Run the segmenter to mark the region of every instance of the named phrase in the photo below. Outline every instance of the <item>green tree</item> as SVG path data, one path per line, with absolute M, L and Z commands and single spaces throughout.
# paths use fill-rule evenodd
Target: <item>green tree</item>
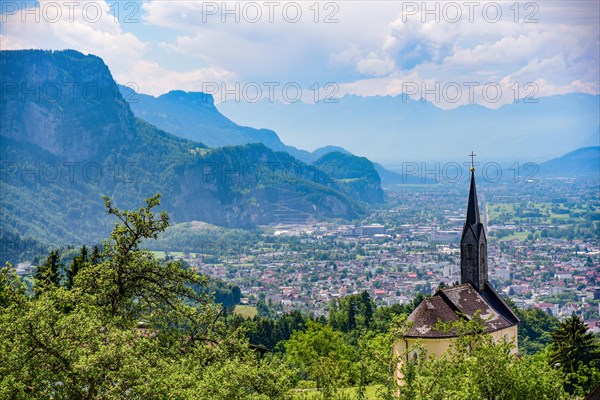
M 335 329 L 344 332 L 351 332 L 355 330 L 369 329 L 372 323 L 374 314 L 376 307 L 368 292 L 364 291 L 360 294 L 347 296 L 332 302 L 330 307 L 329 320 L 330 325 Z
M 438 357 L 427 355 L 425 347 L 419 344 L 407 350 L 406 354 L 400 355 L 404 359 L 411 352 L 418 352 L 418 362 L 410 361 L 403 364 L 401 371 L 403 375 L 403 384 L 399 389 L 400 400 L 473 399 L 533 399 L 556 400 L 568 398 L 562 386 L 559 372 L 548 365 L 545 358 L 541 356 L 517 358 L 511 351 L 514 344 L 504 341 L 495 342 L 489 334 L 485 334 L 480 319 L 476 318 L 469 321 L 462 320 L 446 325 L 445 329 L 454 331 L 458 336 L 448 351 Z
M 160 263 L 151 253 L 139 247 L 142 240 L 157 238 L 158 234 L 164 231 L 168 225 L 168 216 L 164 211 L 156 218 L 151 210 L 160 204 L 160 194 L 146 199 L 146 206 L 133 211 L 115 209 L 109 198 L 105 197 L 105 205 L 109 214 L 116 217 L 117 221 L 109 239 L 104 242 L 101 257 L 104 261 L 79 271 L 77 283 L 83 291 L 94 296 L 105 309 L 109 316 L 121 315 L 125 317 L 124 321 L 130 321 L 151 310 L 166 306 L 171 309 L 177 309 L 176 305 L 180 297 L 188 298 L 197 301 L 203 300 L 191 288 L 192 283 L 201 283 L 201 279 L 191 271 L 183 268 L 179 262 Z
M 345 343 L 342 333 L 334 331 L 329 325 L 308 321 L 306 331 L 302 332 L 298 331 L 292 334 L 290 339 L 284 345 L 286 358 L 289 363 L 299 369 L 302 376 L 316 381 L 317 387 L 323 391 L 325 398 L 331 395 L 336 388 L 346 386 L 354 382 L 355 378 L 353 368 L 353 361 L 357 358 L 354 349 Z
M 66 274 L 66 283 L 65 285 L 67 289 L 71 289 L 73 286 L 75 277 L 79 272 L 83 268 L 89 263 L 88 250 L 86 245 L 81 248 L 79 256 L 75 256 Z
M 371 323 L 373 316 L 375 304 L 366 290 L 360 293 L 360 306 L 364 320 L 365 328 L 369 329 L 371 327 Z
M 59 286 L 61 279 L 61 269 L 63 268 L 63 264 L 61 262 L 60 257 L 57 250 L 52 250 L 43 265 L 38 267 L 34 275 L 36 282 L 36 288 L 41 291 L 45 286 L 50 285 Z
M 90 263 L 93 264 L 99 264 L 102 260 L 102 254 L 100 250 L 100 246 L 98 245 L 94 245 L 92 249 L 92 253 L 90 257 Z
M 516 313 L 521 320 L 518 331 L 519 337 L 519 351 L 522 353 L 532 354 L 541 351 L 550 343 L 551 337 L 551 333 L 558 328 L 559 320 L 555 317 L 549 315 L 543 311 L 535 308 L 525 309 L 520 309 L 507 299 L 510 303 L 511 307 Z
M 98 264 L 91 263 L 80 270 L 74 278 L 71 290 L 54 284 L 47 285 L 34 296 L 29 295 L 20 279 L 9 265 L 0 271 L 0 398 L 15 399 L 161 399 L 165 398 L 210 399 L 232 398 L 243 399 L 288 399 L 289 388 L 294 384 L 293 370 L 282 366 L 282 361 L 269 358 L 262 359 L 249 348 L 241 330 L 227 332 L 220 318 L 222 309 L 207 296 L 197 296 L 190 287 L 201 279 L 177 263 L 161 264 L 149 253 L 139 248 L 141 240 L 154 237 L 166 226 L 166 216 L 155 218 L 151 209 L 158 204 L 158 195 L 147 200 L 146 206 L 136 211 L 119 211 L 106 201 L 108 211 L 118 219 L 110 239 L 105 242 Z M 57 263 L 57 253 L 48 264 Z
M 0 271 L 0 308 L 5 308 L 26 298 L 25 295 L 26 290 L 25 285 L 21 282 L 11 264 L 8 261 L 5 266 Z
M 560 323 L 559 327 L 552 334 L 550 350 L 551 354 L 550 359 L 550 363 L 554 366 L 561 369 L 565 375 L 565 387 L 570 393 L 579 394 L 583 394 L 599 383 L 600 383 L 600 373 L 598 370 L 598 362 L 600 359 L 600 346 L 597 338 L 589 331 L 589 327 L 577 316 L 573 315 Z

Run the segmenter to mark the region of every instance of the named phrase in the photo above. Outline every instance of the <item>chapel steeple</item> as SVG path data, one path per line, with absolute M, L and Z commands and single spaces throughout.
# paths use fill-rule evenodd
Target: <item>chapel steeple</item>
M 443 357 L 444 350 L 453 345 L 459 336 L 458 332 L 449 331 L 439 328 L 440 323 L 452 323 L 462 316 L 470 320 L 479 316 L 482 320 L 482 332 L 493 333 L 494 337 L 504 339 L 515 344 L 511 352 L 515 354 L 518 352 L 518 326 L 520 320 L 488 281 L 487 254 L 487 242 L 484 226 L 480 219 L 474 173 L 475 169 L 474 160 L 472 160 L 467 213 L 460 244 L 461 252 L 461 284 L 438 289 L 434 295 L 423 300 L 410 315 L 407 320 L 412 324 L 409 330 L 394 344 L 393 351 L 399 361 L 395 376 L 400 384 L 406 384 L 403 366 L 410 362 L 410 357 L 415 355 L 419 358 L 423 348 L 429 357 Z
M 475 170 L 473 157 L 476 155 L 472 152 L 470 156 L 472 157 L 471 176 L 466 221 L 463 228 L 460 245 L 461 251 L 461 284 L 469 283 L 478 291 L 483 291 L 485 288 L 485 283 L 488 279 L 487 256 L 487 241 L 484 227 L 480 219 L 474 172 Z

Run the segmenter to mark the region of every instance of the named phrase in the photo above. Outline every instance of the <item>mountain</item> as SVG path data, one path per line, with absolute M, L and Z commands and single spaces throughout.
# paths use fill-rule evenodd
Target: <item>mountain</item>
M 211 147 L 217 147 L 248 144 L 253 143 L 262 143 L 273 150 L 286 152 L 305 162 L 310 162 L 317 158 L 309 152 L 285 145 L 273 130 L 265 129 L 257 129 L 250 127 L 238 125 L 220 113 L 215 106 L 213 96 L 202 92 L 187 92 L 179 90 L 172 91 L 157 97 L 135 92 L 130 87 L 120 86 L 121 91 L 125 99 L 127 99 L 133 112 L 137 117 L 146 121 L 163 130 L 184 138 L 204 143 Z
M 219 112 L 212 95 L 200 92 L 187 92 L 176 90 L 156 97 L 136 92 L 131 88 L 126 86 L 119 86 L 122 95 L 129 103 L 132 110 L 137 117 L 146 121 L 163 130 L 181 137 L 204 143 L 211 147 L 216 147 L 254 143 L 262 143 L 273 150 L 286 152 L 303 162 L 310 163 L 330 152 L 352 153 L 341 147 L 329 145 L 317 149 L 311 152 L 287 145 L 282 142 L 276 132 L 268 129 L 257 129 L 246 126 L 240 126 Z M 406 180 L 391 178 L 397 174 L 379 165 L 378 169 L 388 178 L 383 179 L 384 183 L 406 183 Z
M 49 252 L 47 247 L 35 240 L 30 238 L 24 238 L 20 235 L 3 227 L 0 231 L 0 259 L 3 263 L 8 262 L 16 266 L 23 260 L 27 260 L 31 261 L 37 258 L 38 260 L 47 257 Z
M 421 177 L 410 175 L 404 175 L 386 168 L 378 162 L 371 162 L 380 179 L 381 184 L 385 185 L 408 184 L 413 184 L 432 183 L 431 179 L 427 178 L 423 181 Z M 329 153 L 338 152 L 347 155 L 353 156 L 352 153 L 341 147 L 328 145 L 314 150 L 311 154 L 318 159 Z
M 161 208 L 168 211 L 174 223 L 198 220 L 226 227 L 252 227 L 260 224 L 283 223 L 299 223 L 322 218 L 355 218 L 363 212 L 359 195 L 314 166 L 306 164 L 283 152 L 276 152 L 262 144 L 210 148 L 202 143 L 177 137 L 135 117 L 112 77 L 108 68 L 100 58 L 71 51 L 1 51 L 0 76 L 4 90 L 1 104 L 0 143 L 3 170 L 0 179 L 0 222 L 21 237 L 30 237 L 53 245 L 70 243 L 75 244 L 99 240 L 110 231 L 101 195 L 108 195 L 120 209 L 138 207 L 142 200 L 156 193 L 163 194 Z
M 276 151 L 284 151 L 305 162 L 313 162 L 326 153 L 337 151 L 344 153 L 351 154 L 348 150 L 338 146 L 328 145 L 317 149 L 311 152 L 287 145 L 282 142 L 276 132 L 269 129 L 260 129 L 239 125 L 223 115 L 215 105 L 213 95 L 201 92 L 187 92 L 179 90 L 174 90 L 160 96 L 156 97 L 134 91 L 131 87 L 119 85 L 119 89 L 124 97 L 129 103 L 135 116 L 146 121 L 163 130 L 181 137 L 201 142 L 211 147 L 216 147 L 254 143 L 261 143 Z
M 2 137 L 36 145 L 55 155 L 69 160 L 93 159 L 106 153 L 115 145 L 124 144 L 135 136 L 134 118 L 129 108 L 116 89 L 109 70 L 99 57 L 93 56 L 86 56 L 75 51 L 67 51 L 55 53 L 34 50 L 25 52 L 13 51 L 3 51 L 0 63 L 3 84 L 2 109 L 0 116 L 0 122 Z
M 540 164 L 539 169 L 540 174 L 545 175 L 558 175 L 568 177 L 578 176 L 582 175 L 600 177 L 600 146 L 590 147 L 581 148 Z
M 403 174 L 387 169 L 378 163 L 374 162 L 373 164 L 375 168 L 381 179 L 382 185 L 414 184 L 428 184 L 435 183 L 435 179 L 428 177 L 423 174 L 420 176 L 408 174 Z
M 358 194 L 360 200 L 369 203 L 381 203 L 384 197 L 380 178 L 372 162 L 364 157 L 359 157 L 348 153 L 336 152 L 328 152 L 313 163 L 314 166 L 325 172 L 334 179 L 343 187 L 345 187 L 348 194 Z
M 323 156 L 329 153 L 336 152 L 342 153 L 348 155 L 352 155 L 352 153 L 341 147 L 337 146 L 328 145 L 328 146 L 321 147 L 317 149 L 316 149 L 311 153 L 314 158 L 313 162 L 314 161 Z
M 252 126 L 268 126 L 277 132 L 285 143 L 292 145 L 300 143 L 307 147 L 318 147 L 324 144 L 334 143 L 350 151 L 390 167 L 400 166 L 403 162 L 448 161 L 455 154 L 466 154 L 474 148 L 483 158 L 493 156 L 496 162 L 519 159 L 534 162 L 540 162 L 578 148 L 598 145 L 600 96 L 577 93 L 539 98 L 537 103 L 515 103 L 492 109 L 473 104 L 450 110 L 443 110 L 428 102 L 413 100 L 402 95 L 365 97 L 347 94 L 336 103 L 307 104 L 302 102 L 287 104 L 276 102 L 260 101 L 252 104 L 243 102 L 225 102 L 218 105 L 220 112 L 239 123 Z

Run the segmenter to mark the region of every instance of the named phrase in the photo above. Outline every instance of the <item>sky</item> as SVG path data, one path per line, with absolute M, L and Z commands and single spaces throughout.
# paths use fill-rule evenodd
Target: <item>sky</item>
M 367 96 L 408 94 L 415 99 L 424 98 L 441 108 L 448 109 L 473 102 L 492 109 L 527 96 L 541 97 L 576 92 L 598 94 L 600 89 L 599 52 L 599 1 L 490 2 L 486 1 L 430 2 L 380 1 L 317 1 L 294 2 L 271 1 L 215 2 L 189 1 L 9 1 L 1 0 L 0 49 L 73 49 L 103 58 L 118 83 L 130 85 L 140 92 L 157 96 L 171 90 L 204 91 L 213 94 L 217 103 L 228 97 L 252 102 L 262 98 L 310 102 L 348 94 Z

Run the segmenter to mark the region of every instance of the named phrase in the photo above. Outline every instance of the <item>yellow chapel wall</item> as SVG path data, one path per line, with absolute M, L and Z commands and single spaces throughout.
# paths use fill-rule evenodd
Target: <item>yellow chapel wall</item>
M 439 357 L 450 348 L 456 338 L 405 338 L 398 341 L 394 347 L 393 352 L 396 357 L 402 355 L 399 360 L 394 376 L 399 384 L 402 385 L 402 378 L 401 369 L 408 357 L 409 361 L 414 357 L 414 353 L 405 351 L 414 347 L 419 342 L 426 350 L 428 356 L 432 356 Z M 518 325 L 489 333 L 495 342 L 506 340 L 515 344 L 511 352 L 513 354 L 518 354 Z

